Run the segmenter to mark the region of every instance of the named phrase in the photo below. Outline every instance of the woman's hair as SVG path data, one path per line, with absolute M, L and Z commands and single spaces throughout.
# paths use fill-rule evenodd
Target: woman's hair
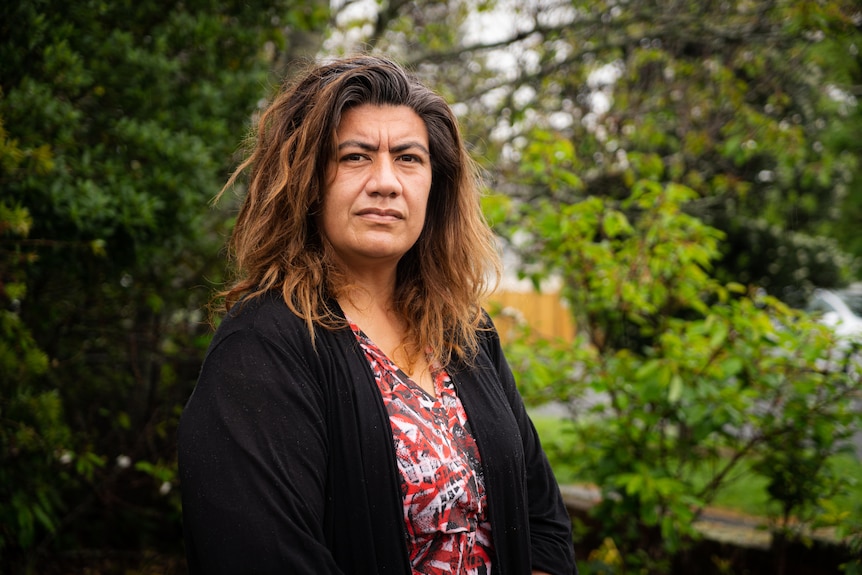
M 222 295 L 227 310 L 244 297 L 258 295 L 268 290 L 280 289 L 289 308 L 306 322 L 313 340 L 315 325 L 333 329 L 347 326 L 344 319 L 333 309 L 331 297 L 343 294 L 349 280 L 337 266 L 330 247 L 319 226 L 327 168 L 336 151 L 336 130 L 345 111 L 362 104 L 408 106 L 424 121 L 429 137 L 432 179 L 424 227 L 417 242 L 398 262 L 394 306 L 406 324 L 408 336 L 404 349 L 412 359 L 430 348 L 433 359 L 445 365 L 456 359 L 468 360 L 477 346 L 477 337 L 485 322 L 480 303 L 499 278 L 500 268 L 494 237 L 481 212 L 479 175 L 462 141 L 456 117 L 443 98 L 419 82 L 398 65 L 384 58 L 363 55 L 316 64 L 296 81 L 285 84 L 263 114 L 250 140 L 250 153 L 230 178 L 221 193 L 233 185 L 243 171 L 249 186 L 231 238 L 230 251 L 237 278 Z

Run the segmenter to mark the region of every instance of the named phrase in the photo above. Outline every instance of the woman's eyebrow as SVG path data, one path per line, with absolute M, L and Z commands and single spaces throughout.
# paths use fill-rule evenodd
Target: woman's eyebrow
M 409 150 L 413 148 L 417 148 L 425 154 L 430 156 L 430 153 L 426 146 L 419 142 L 413 141 L 409 141 L 397 145 L 391 148 L 389 152 L 397 153 Z
M 360 140 L 351 139 L 340 143 L 336 149 L 341 150 L 345 148 L 354 147 L 367 151 L 378 151 L 380 147 Z M 430 152 L 425 145 L 417 141 L 407 141 L 392 147 L 389 151 L 395 153 L 402 152 L 413 148 L 417 148 L 425 154 L 430 156 Z
M 348 147 L 357 147 L 364 150 L 369 151 L 377 151 L 379 147 L 359 140 L 346 140 L 338 145 L 337 149 L 341 150 Z

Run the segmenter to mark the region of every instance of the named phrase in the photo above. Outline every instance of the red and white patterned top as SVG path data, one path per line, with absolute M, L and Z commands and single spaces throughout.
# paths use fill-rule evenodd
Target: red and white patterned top
M 487 575 L 491 573 L 492 544 L 490 524 L 487 517 L 485 486 L 478 449 L 469 428 L 465 412 L 448 373 L 443 369 L 432 369 L 436 398 L 426 392 L 402 371 L 351 321 L 350 325 L 371 366 L 389 415 L 400 476 L 408 547 L 413 573 L 425 575 L 453 574 L 462 575 Z

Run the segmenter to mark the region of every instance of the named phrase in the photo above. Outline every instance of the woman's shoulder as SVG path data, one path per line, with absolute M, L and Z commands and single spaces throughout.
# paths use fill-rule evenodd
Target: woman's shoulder
M 481 310 L 482 319 L 478 329 L 478 341 L 481 349 L 495 358 L 501 353 L 501 342 L 499 333 L 490 314 L 484 309 Z
M 210 348 L 218 346 L 223 342 L 239 335 L 277 342 L 303 346 L 311 344 L 311 339 L 306 322 L 292 311 L 285 302 L 280 292 L 274 291 L 268 291 L 247 296 L 232 306 L 222 319 L 217 328 Z
M 294 324 L 302 324 L 302 319 L 292 312 L 285 302 L 281 294 L 275 291 L 266 291 L 260 293 L 246 295 L 232 306 L 222 319 L 217 329 L 239 329 L 253 327 L 264 329 L 275 325 L 290 326 Z

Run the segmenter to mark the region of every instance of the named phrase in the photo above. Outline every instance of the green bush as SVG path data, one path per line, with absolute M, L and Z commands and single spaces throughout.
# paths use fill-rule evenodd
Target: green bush
M 222 246 L 230 225 L 230 213 L 209 208 L 233 164 L 232 157 L 270 83 L 273 70 L 305 54 L 287 43 L 287 30 L 313 38 L 329 20 L 328 2 L 205 0 L 193 3 L 13 0 L 0 6 L 0 389 L 0 573 L 62 571 L 58 559 L 103 558 L 116 551 L 131 555 L 152 551 L 182 555 L 180 512 L 175 466 L 175 430 L 181 408 L 192 390 L 210 330 L 203 311 L 223 268 Z
M 784 536 L 802 536 L 802 529 L 829 522 L 849 527 L 848 518 L 828 513 L 836 497 L 846 492 L 852 478 L 831 472 L 830 458 L 848 449 L 850 435 L 859 428 L 859 377 L 833 357 L 835 342 L 830 331 L 770 296 L 737 284 L 722 285 L 710 275 L 710 263 L 718 257 L 722 234 L 682 210 L 695 193 L 683 186 L 644 180 L 634 182 L 630 197 L 619 202 L 592 197 L 560 208 L 541 203 L 518 210 L 519 228 L 534 231 L 526 250 L 543 265 L 526 274 L 538 283 L 552 275 L 559 278 L 579 331 L 574 343 L 543 341 L 526 332 L 509 346 L 509 354 L 524 394 L 529 402 L 562 401 L 572 408 L 571 436 L 559 445 L 548 446 L 555 463 L 601 486 L 603 499 L 592 511 L 600 527 L 599 540 L 611 540 L 627 569 L 665 572 L 674 556 L 698 538 L 692 522 L 747 465 L 765 476 L 774 528 Z

